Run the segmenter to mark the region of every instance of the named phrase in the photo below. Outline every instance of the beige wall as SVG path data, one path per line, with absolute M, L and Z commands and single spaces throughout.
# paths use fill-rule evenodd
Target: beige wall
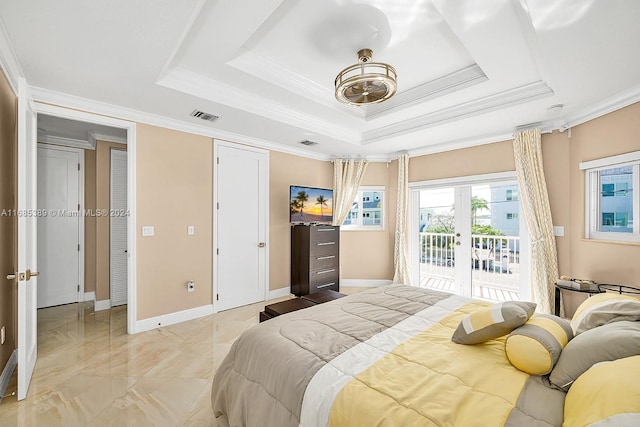
M 384 279 L 389 280 L 393 279 L 393 253 L 396 203 L 395 205 L 397 187 L 394 180 L 394 186 L 390 187 L 390 172 L 397 173 L 397 167 L 392 167 L 387 163 L 370 163 L 363 179 L 362 185 L 385 186 L 384 215 L 385 227 L 383 231 L 341 231 L 341 279 Z
M 0 372 L 4 367 L 16 346 L 15 338 L 16 316 L 15 296 L 16 282 L 6 280 L 3 276 L 17 270 L 16 247 L 15 243 L 16 235 L 16 217 L 11 215 L 0 215 L 0 275 L 0 327 L 5 327 L 6 335 L 5 343 L 0 346 Z M 17 121 L 17 98 L 13 92 L 3 72 L 0 69 L 0 211 L 16 209 L 15 192 L 17 183 L 16 155 L 17 141 L 16 137 Z
M 640 257 L 640 244 L 619 244 L 607 242 L 600 242 L 584 239 L 585 220 L 584 215 L 584 173 L 578 169 L 581 162 L 640 150 L 640 102 L 630 106 L 583 124 L 572 129 L 570 141 L 570 160 L 568 164 L 570 184 L 570 220 L 572 225 L 570 237 L 570 266 L 571 276 L 592 279 L 597 282 L 627 284 L 640 287 L 640 268 L 637 261 Z
M 136 144 L 137 262 L 137 316 L 138 320 L 212 304 L 212 161 L 213 143 L 211 138 L 184 133 L 138 123 Z M 141 237 L 142 226 L 155 226 L 155 236 Z M 188 293 L 185 283 L 189 280 L 195 280 L 195 292 Z M 187 225 L 195 225 L 195 235 L 187 236 Z
M 327 188 L 333 187 L 333 166 L 331 162 L 315 160 L 273 151 L 270 154 L 269 220 L 270 224 L 269 237 L 270 245 L 269 258 L 269 288 L 272 290 L 290 286 L 290 240 L 289 205 L 289 186 L 294 185 Z
M 503 172 L 515 170 L 514 158 L 511 141 L 505 141 L 496 143 L 461 149 L 411 158 L 409 165 L 409 182 L 416 182 L 430 180 Z
M 212 258 L 212 141 L 208 138 L 146 125 L 139 123 L 137 133 L 137 164 L 138 320 L 196 307 L 211 304 Z M 567 132 L 542 135 L 543 155 L 554 224 L 565 226 L 565 237 L 557 238 L 560 273 L 599 281 L 639 285 L 633 260 L 638 258 L 640 246 L 583 241 L 584 186 L 582 174 L 578 169 L 578 162 L 640 149 L 636 136 L 639 132 L 640 103 L 573 128 L 571 139 Z M 270 152 L 270 290 L 288 287 L 290 282 L 289 184 L 331 188 L 333 168 L 331 163 L 277 152 Z M 393 252 L 397 182 L 397 161 L 389 163 L 370 163 L 363 185 L 385 185 L 387 218 L 384 232 L 343 232 L 341 248 L 342 279 L 391 279 L 393 275 Z M 412 158 L 409 167 L 410 182 L 510 171 L 515 169 L 511 141 L 479 146 Z M 143 225 L 155 225 L 156 236 L 142 238 L 140 230 Z M 196 280 L 196 293 L 186 293 L 185 281 Z M 186 225 L 196 225 L 196 236 L 186 236 Z

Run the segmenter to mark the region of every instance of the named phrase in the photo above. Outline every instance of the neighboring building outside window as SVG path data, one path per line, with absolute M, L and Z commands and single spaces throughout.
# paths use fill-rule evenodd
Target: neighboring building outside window
M 358 194 L 346 219 L 342 226 L 343 230 L 384 230 L 384 187 L 370 186 L 361 186 L 358 192 Z
M 518 213 L 508 213 L 506 214 L 507 220 L 511 220 L 518 219 Z
M 582 163 L 579 167 L 585 171 L 586 198 L 585 209 L 585 237 L 589 239 L 624 241 L 640 241 L 640 225 L 638 220 L 640 212 L 640 198 L 638 194 L 638 188 L 640 188 L 640 151 Z

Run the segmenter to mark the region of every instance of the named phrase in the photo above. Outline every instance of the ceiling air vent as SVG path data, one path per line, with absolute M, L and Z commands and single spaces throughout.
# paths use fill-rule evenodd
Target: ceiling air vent
M 212 122 L 214 122 L 220 117 L 218 116 L 210 113 L 204 112 L 196 109 L 189 115 L 192 117 L 198 118 L 204 120 Z
M 307 140 L 302 140 L 304 141 L 300 141 L 299 143 L 306 146 L 310 146 L 317 145 L 318 143 L 313 141 Z

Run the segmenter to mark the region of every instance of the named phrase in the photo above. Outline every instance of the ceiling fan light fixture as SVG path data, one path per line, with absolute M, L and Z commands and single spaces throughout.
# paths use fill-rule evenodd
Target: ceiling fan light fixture
M 371 49 L 361 49 L 358 53 L 358 57 L 359 63 L 348 67 L 342 70 L 335 79 L 335 96 L 338 101 L 352 105 L 362 105 L 378 103 L 382 102 L 392 97 L 397 92 L 397 75 L 396 71 L 392 66 L 385 63 L 371 62 L 373 53 Z

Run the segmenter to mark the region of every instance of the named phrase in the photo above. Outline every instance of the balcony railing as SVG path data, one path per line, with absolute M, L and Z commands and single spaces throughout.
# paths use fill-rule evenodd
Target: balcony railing
M 473 288 L 473 295 L 478 297 L 497 300 L 517 299 L 519 290 L 520 272 L 520 236 L 506 236 L 472 235 L 471 240 L 471 261 Z M 422 232 L 420 236 L 421 249 L 420 254 L 420 283 L 430 288 L 429 283 L 437 283 L 437 289 L 449 290 L 453 291 L 456 264 L 455 253 L 455 237 L 453 233 L 440 233 Z

